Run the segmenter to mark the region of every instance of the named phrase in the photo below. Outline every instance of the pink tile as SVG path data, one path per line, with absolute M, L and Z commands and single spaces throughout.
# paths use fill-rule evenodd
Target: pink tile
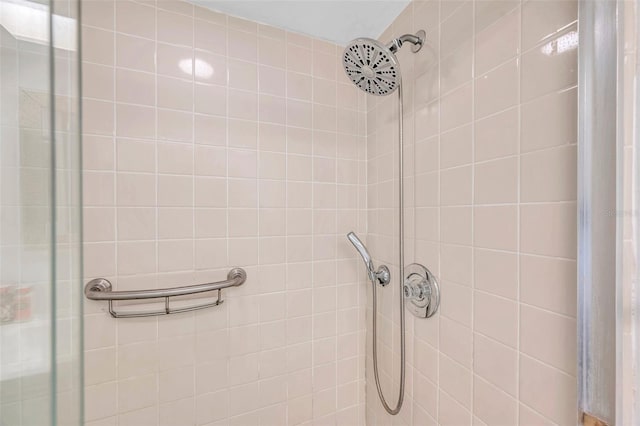
M 474 208 L 474 243 L 477 247 L 515 251 L 517 247 L 518 235 L 518 214 L 516 206 L 504 205 L 506 206 L 480 206 Z
M 518 109 L 514 108 L 503 112 L 496 114 L 475 122 L 475 160 L 480 161 L 518 154 Z M 523 135 L 526 133 L 523 128 Z
M 204 20 L 196 19 L 194 21 L 194 45 L 197 49 L 201 49 L 223 55 L 227 53 L 227 32 L 225 27 L 216 23 L 208 22 Z M 196 16 L 196 18 L 200 18 L 200 16 Z
M 520 33 L 520 10 L 517 9 L 505 15 L 490 26 L 478 34 L 475 40 L 476 50 L 475 65 L 476 63 L 476 75 L 482 74 L 509 59 L 517 55 L 520 51 L 519 41 Z
M 258 39 L 256 35 L 242 31 L 238 31 L 233 29 L 228 29 L 228 56 L 252 62 L 257 62 L 258 48 Z
M 157 106 L 163 108 L 176 109 L 186 111 L 193 111 L 193 84 L 187 80 L 176 79 L 168 77 L 158 76 L 157 79 Z
M 516 424 L 518 417 L 518 408 L 516 399 L 506 394 L 491 384 L 475 376 L 473 385 L 474 401 L 474 414 L 487 424 Z
M 523 47 L 527 49 L 544 40 L 573 22 L 577 19 L 577 2 L 572 1 L 557 3 L 534 3 L 523 5 L 522 15 L 523 25 L 522 31 Z
M 534 256 L 521 256 L 520 278 L 521 282 L 521 300 L 526 303 L 572 317 L 576 316 L 577 285 L 576 268 L 575 261 Z M 547 278 L 542 282 L 537 285 L 533 284 L 535 280 L 531 274 L 534 270 L 540 270 L 545 269 Z M 553 288 L 558 296 L 552 300 L 543 300 L 541 294 L 547 288 Z
M 193 50 L 183 46 L 177 46 L 161 43 L 157 43 L 157 70 L 158 74 L 181 78 L 193 78 Z
M 229 87 L 236 89 L 239 89 L 253 91 L 258 91 L 258 66 L 254 63 L 237 60 L 230 60 L 228 63 L 229 83 Z
M 116 136 L 139 138 L 151 138 L 155 137 L 156 131 L 155 126 L 156 122 L 155 109 L 150 107 L 120 104 L 116 104 Z
M 115 40 L 116 49 L 115 50 L 115 62 L 118 67 L 133 69 L 141 71 L 154 72 L 156 68 L 155 59 L 155 41 L 143 38 L 136 37 L 125 34 L 117 33 Z
M 284 41 L 272 38 L 260 37 L 258 40 L 259 55 L 258 60 L 261 64 L 279 68 L 286 68 L 286 46 Z
M 111 101 L 114 99 L 113 68 L 89 63 L 83 64 L 83 73 L 84 77 L 83 82 L 83 95 L 88 98 L 94 98 L 106 101 Z
M 97 1 L 95 2 L 88 2 L 82 9 L 82 23 L 89 26 L 96 27 L 108 30 L 113 30 L 114 22 L 114 15 L 115 1 Z
M 441 134 L 440 139 L 440 167 L 445 168 L 453 167 L 471 163 L 472 159 L 472 130 L 471 125 L 467 125 Z M 434 151 L 430 151 L 427 155 Z
M 449 395 L 447 393 L 440 391 L 439 394 L 439 407 L 438 411 L 439 417 L 439 424 L 452 425 L 471 425 L 471 413 Z
M 476 164 L 474 170 L 474 202 L 477 204 L 494 204 L 515 203 L 518 199 L 518 159 L 514 157 L 481 163 Z
M 520 344 L 521 351 L 535 358 L 560 369 L 571 375 L 576 375 L 576 338 L 576 322 L 574 318 L 567 317 L 532 307 L 525 306 L 521 307 Z
M 576 255 L 576 204 L 572 203 L 527 205 L 521 207 L 521 230 L 520 247 L 522 251 L 527 253 L 575 259 Z M 543 230 L 552 230 L 556 232 L 543 232 Z
M 518 102 L 519 72 L 519 66 L 518 61 L 512 60 L 481 76 L 476 79 L 475 92 L 475 109 L 477 118 L 481 118 L 494 113 L 502 111 L 513 106 Z
M 116 101 L 126 103 L 150 106 L 155 106 L 156 101 L 155 96 L 155 75 L 153 74 L 121 69 L 117 69 L 115 75 Z
M 82 45 L 84 53 L 82 59 L 87 62 L 92 62 L 105 65 L 113 65 L 113 56 L 114 34 L 113 32 L 90 27 L 82 27 Z
M 158 10 L 156 15 L 157 17 L 157 41 L 178 45 L 193 46 L 194 23 L 192 18 L 181 14 L 167 12 L 162 10 Z
M 226 116 L 228 104 L 230 109 L 232 101 L 236 98 L 229 94 L 229 98 L 227 100 L 227 92 L 226 88 L 222 86 L 201 84 L 197 83 L 194 87 L 194 112 L 209 115 Z
M 157 135 L 158 139 L 175 141 L 190 142 L 193 140 L 193 131 L 192 124 L 193 120 L 192 113 L 165 109 L 157 109 Z
M 450 129 L 467 123 L 471 121 L 472 111 L 472 95 L 471 84 L 466 84 L 443 97 L 441 101 L 441 116 L 440 120 L 442 130 Z
M 557 423 L 571 423 L 575 420 L 576 393 L 576 379 L 553 368 L 538 362 L 524 355 L 520 360 L 520 398 L 522 402 Z
M 476 333 L 474 336 L 474 372 L 483 379 L 510 395 L 515 397 L 517 395 L 518 375 L 518 356 L 517 351 L 494 340 Z
M 553 92 L 573 87 L 577 82 L 577 44 L 567 50 L 559 53 L 554 52 L 548 53 L 545 48 L 533 49 L 525 53 L 522 57 L 522 100 L 526 101 L 534 99 L 539 96 Z M 563 30 L 560 34 L 554 35 L 555 40 L 560 37 L 575 38 L 577 29 L 576 24 Z
M 474 299 L 474 330 L 475 330 L 504 344 L 513 347 L 517 347 L 517 342 L 518 330 L 517 326 L 518 310 L 516 302 L 487 294 L 476 292 Z
M 517 296 L 518 282 L 518 256 L 512 253 L 490 250 L 476 249 L 474 252 L 474 280 L 476 288 L 498 295 L 515 300 Z
M 254 93 L 235 90 L 229 90 L 228 97 L 228 114 L 230 118 L 236 118 L 248 120 L 257 120 L 258 116 L 258 96 Z
M 288 43 L 286 48 L 287 54 L 287 70 L 308 74 L 312 74 L 312 52 L 310 49 L 290 43 Z
M 563 145 L 577 143 L 577 130 L 574 124 L 577 119 L 577 89 L 572 89 L 566 91 L 550 94 L 522 106 L 522 125 L 521 135 L 523 152 Z
M 571 201 L 577 198 L 577 151 L 576 146 L 569 146 L 549 150 L 539 151 L 521 156 L 521 198 L 523 202 L 560 201 Z
M 142 4 L 127 0 L 115 1 L 116 7 L 116 31 L 149 39 L 155 39 L 156 25 L 155 12 L 153 8 Z
M 114 113 L 114 108 L 112 103 L 98 100 L 86 99 L 83 103 L 84 108 L 83 121 L 83 129 L 85 133 L 90 134 L 107 135 L 112 136 L 115 128 Z

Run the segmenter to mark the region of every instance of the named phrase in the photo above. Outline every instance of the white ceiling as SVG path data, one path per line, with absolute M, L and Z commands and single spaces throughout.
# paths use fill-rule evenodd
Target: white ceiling
M 194 3 L 231 15 L 251 20 L 345 45 L 354 38 L 363 37 L 377 38 L 393 21 L 408 4 L 410 0 L 347 0 L 343 1 L 331 0 L 189 0 Z

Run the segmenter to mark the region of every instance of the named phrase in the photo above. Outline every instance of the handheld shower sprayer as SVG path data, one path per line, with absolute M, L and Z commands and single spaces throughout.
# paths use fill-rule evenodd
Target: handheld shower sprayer
M 348 232 L 347 237 L 361 256 L 365 264 L 369 278 L 373 282 L 386 286 L 390 281 L 390 273 L 388 267 L 384 265 L 382 265 L 376 270 L 374 266 L 372 258 L 363 242 L 360 240 L 354 232 Z

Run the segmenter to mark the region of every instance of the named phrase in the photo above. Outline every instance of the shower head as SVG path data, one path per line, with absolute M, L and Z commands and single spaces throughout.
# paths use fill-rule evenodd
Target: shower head
M 345 49 L 343 56 L 343 65 L 346 73 L 353 83 L 362 90 L 368 93 L 380 96 L 391 94 L 396 90 L 399 84 L 400 74 L 397 59 L 390 49 L 375 40 L 367 38 L 360 38 L 352 41 Z
M 398 61 L 394 53 L 399 50 L 404 42 L 409 42 L 413 44 L 413 53 L 419 51 L 424 42 L 425 32 L 421 30 L 415 35 L 404 35 L 395 39 L 386 46 L 378 41 L 370 38 L 358 38 L 349 43 L 344 50 L 342 62 L 347 75 L 356 86 L 367 93 L 379 96 L 385 96 L 394 92 L 400 84 L 401 76 Z

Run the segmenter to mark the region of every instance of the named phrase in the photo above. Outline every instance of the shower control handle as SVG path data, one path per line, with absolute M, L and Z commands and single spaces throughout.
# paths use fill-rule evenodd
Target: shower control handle
M 372 257 L 364 244 L 357 236 L 354 232 L 348 232 L 347 237 L 361 256 L 365 264 L 369 279 L 374 282 L 383 286 L 387 285 L 390 281 L 390 272 L 387 266 L 382 265 L 376 270 L 373 263 Z
M 405 305 L 410 312 L 414 315 L 421 318 L 428 318 L 434 315 L 439 307 L 440 299 L 440 292 L 438 283 L 435 277 L 427 268 L 420 264 L 415 263 L 410 265 L 406 268 L 406 274 L 403 288 L 404 290 L 404 296 L 407 302 Z
M 430 298 L 431 292 L 431 288 L 426 281 L 422 281 L 417 282 L 407 283 L 404 284 L 404 292 L 405 298 L 410 299 L 414 299 L 421 300 L 426 298 Z

